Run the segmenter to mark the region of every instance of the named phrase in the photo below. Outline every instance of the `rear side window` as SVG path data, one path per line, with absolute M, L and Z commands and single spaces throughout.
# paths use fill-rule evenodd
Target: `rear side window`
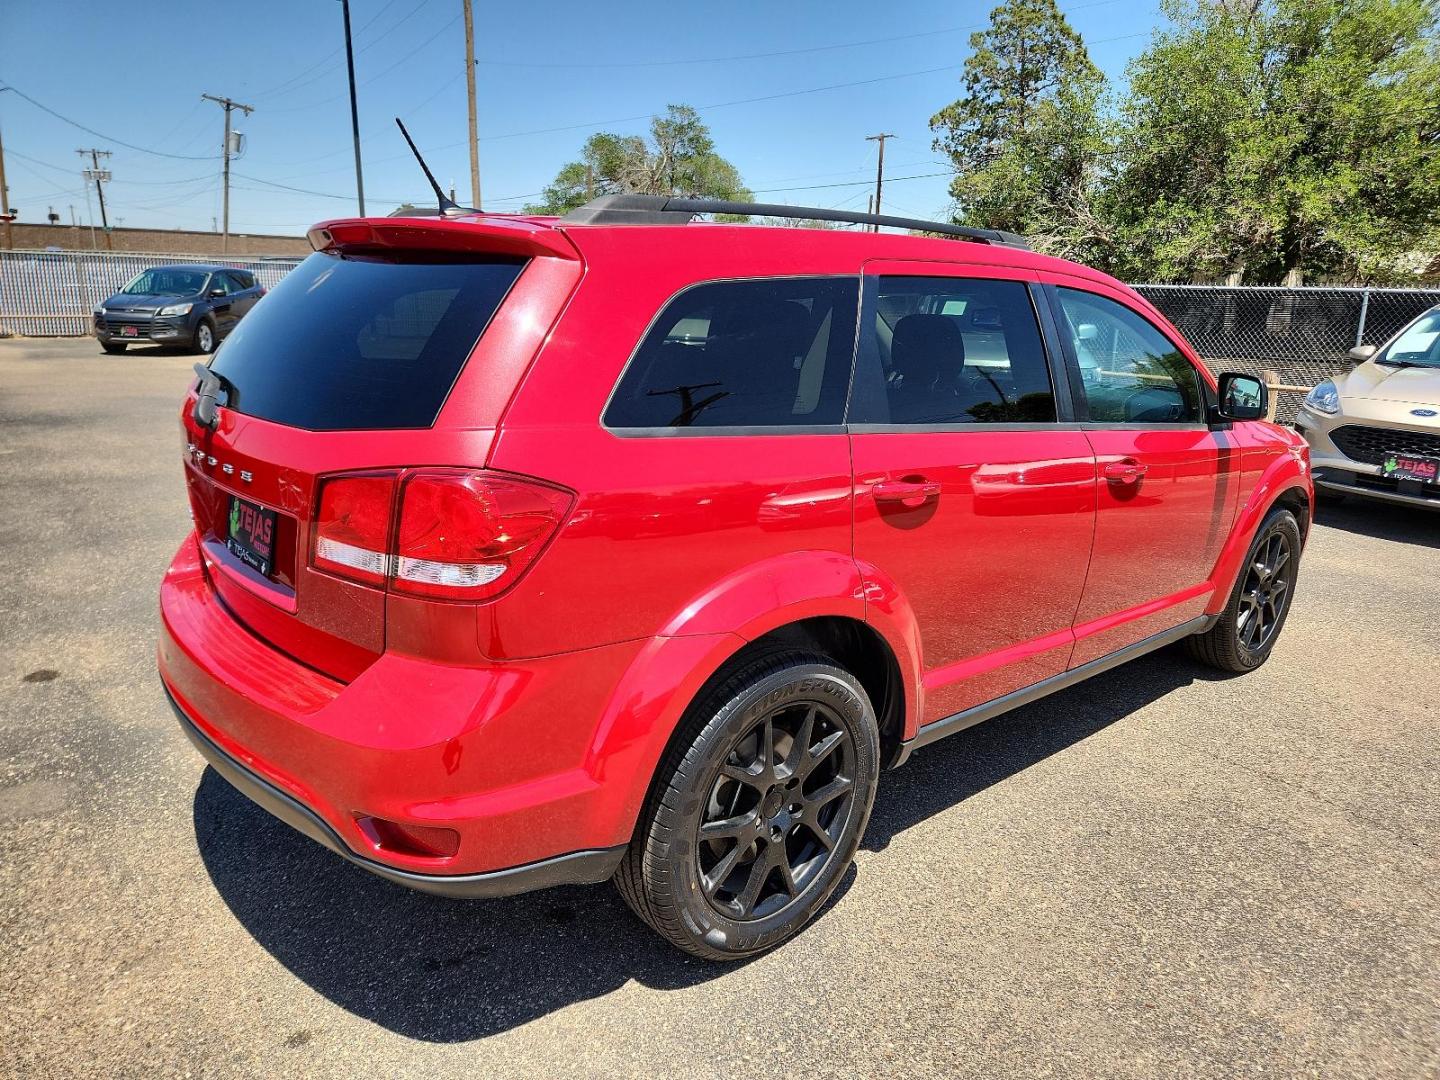
M 935 425 L 1002 423 L 1044 423 L 1056 421 L 1056 404 L 1040 330 L 1027 287 L 1021 282 L 955 277 L 884 276 L 879 279 L 873 330 L 875 351 L 883 368 L 884 394 L 859 395 L 850 420 L 861 423 Z
M 858 282 L 848 277 L 717 282 L 699 285 L 682 292 L 667 304 L 637 349 L 606 410 L 603 423 L 612 428 L 819 426 L 842 423 L 854 348 Z
M 231 333 L 210 366 L 227 381 L 225 405 L 245 414 L 309 430 L 421 428 L 432 425 L 464 363 L 523 266 L 523 260 L 401 261 L 347 257 L 316 253 L 291 272 Z

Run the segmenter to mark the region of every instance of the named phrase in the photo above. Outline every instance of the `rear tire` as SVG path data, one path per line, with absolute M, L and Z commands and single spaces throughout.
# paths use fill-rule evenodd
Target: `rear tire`
M 114 355 L 123 354 L 128 346 L 124 343 L 101 342 L 102 350 L 107 354 Z
M 194 346 L 197 352 L 209 354 L 214 351 L 216 338 L 214 326 L 207 320 L 202 320 L 197 326 L 195 333 Z
M 624 900 L 641 919 L 678 948 L 708 960 L 736 960 L 769 950 L 800 931 L 826 903 L 848 870 L 871 811 L 879 768 L 878 726 L 871 703 L 857 679 L 821 654 L 784 650 L 750 660 L 696 699 L 659 767 L 635 835 L 614 879 Z
M 1204 633 L 1186 639 L 1187 649 L 1194 658 L 1223 672 L 1242 673 L 1256 669 L 1268 659 L 1281 632 L 1291 607 L 1301 552 L 1299 523 L 1289 510 L 1276 507 L 1267 515 L 1241 568 L 1229 600 L 1215 625 Z

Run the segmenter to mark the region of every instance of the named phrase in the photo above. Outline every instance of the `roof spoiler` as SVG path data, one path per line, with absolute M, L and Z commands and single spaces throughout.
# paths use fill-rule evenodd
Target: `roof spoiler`
M 560 218 L 561 224 L 686 224 L 699 214 L 722 214 L 806 219 L 892 227 L 951 236 L 971 241 L 1030 250 L 1023 236 L 1001 230 L 979 229 L 932 221 L 825 208 L 638 194 L 602 195 Z
M 562 231 L 527 221 L 500 217 L 481 216 L 465 218 L 410 218 L 342 219 L 320 223 L 309 230 L 306 236 L 315 251 L 376 254 L 400 251 L 443 251 L 467 254 L 495 254 L 525 257 L 545 256 L 578 261 L 579 253 Z

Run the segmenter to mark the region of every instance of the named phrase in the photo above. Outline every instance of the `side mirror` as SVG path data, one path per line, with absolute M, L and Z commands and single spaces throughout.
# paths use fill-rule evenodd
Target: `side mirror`
M 1376 346 L 1372 345 L 1358 345 L 1348 351 L 1347 356 L 1351 362 L 1358 365 L 1371 359 L 1378 351 Z
M 223 289 L 211 289 L 208 293 L 208 297 L 213 298 L 223 298 L 226 294 Z
M 1093 340 L 1098 337 L 1098 328 L 1095 324 L 1087 323 L 1080 323 L 1075 329 L 1077 341 L 1088 341 Z
M 1231 372 L 1222 374 L 1219 378 L 1219 404 L 1216 411 L 1221 419 L 1231 421 L 1249 421 L 1263 419 L 1268 415 L 1269 389 L 1267 384 L 1257 376 Z

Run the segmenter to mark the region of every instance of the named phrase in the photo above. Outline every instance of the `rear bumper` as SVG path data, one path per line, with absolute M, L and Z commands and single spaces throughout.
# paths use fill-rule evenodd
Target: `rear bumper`
M 410 887 L 460 896 L 496 895 L 560 883 L 599 881 L 613 871 L 633 827 L 628 779 L 592 754 L 598 724 L 617 682 L 642 645 L 638 642 L 527 661 L 464 668 L 386 652 L 348 684 L 333 679 L 272 648 L 238 621 L 216 596 L 207 580 L 193 536 L 186 540 L 162 583 L 159 667 L 164 687 L 191 741 L 226 779 L 261 806 L 354 863 Z M 382 843 L 368 818 L 414 827 L 452 830 L 460 839 L 452 855 L 427 854 Z
M 574 852 L 529 864 L 483 873 L 459 875 L 427 874 L 399 869 L 352 852 L 319 814 L 242 764 L 203 733 L 166 690 L 167 698 L 186 736 L 211 766 L 239 792 L 282 821 L 352 863 L 393 882 L 420 891 L 455 898 L 479 898 L 504 896 L 566 884 L 603 882 L 613 875 L 624 853 L 626 846 Z

